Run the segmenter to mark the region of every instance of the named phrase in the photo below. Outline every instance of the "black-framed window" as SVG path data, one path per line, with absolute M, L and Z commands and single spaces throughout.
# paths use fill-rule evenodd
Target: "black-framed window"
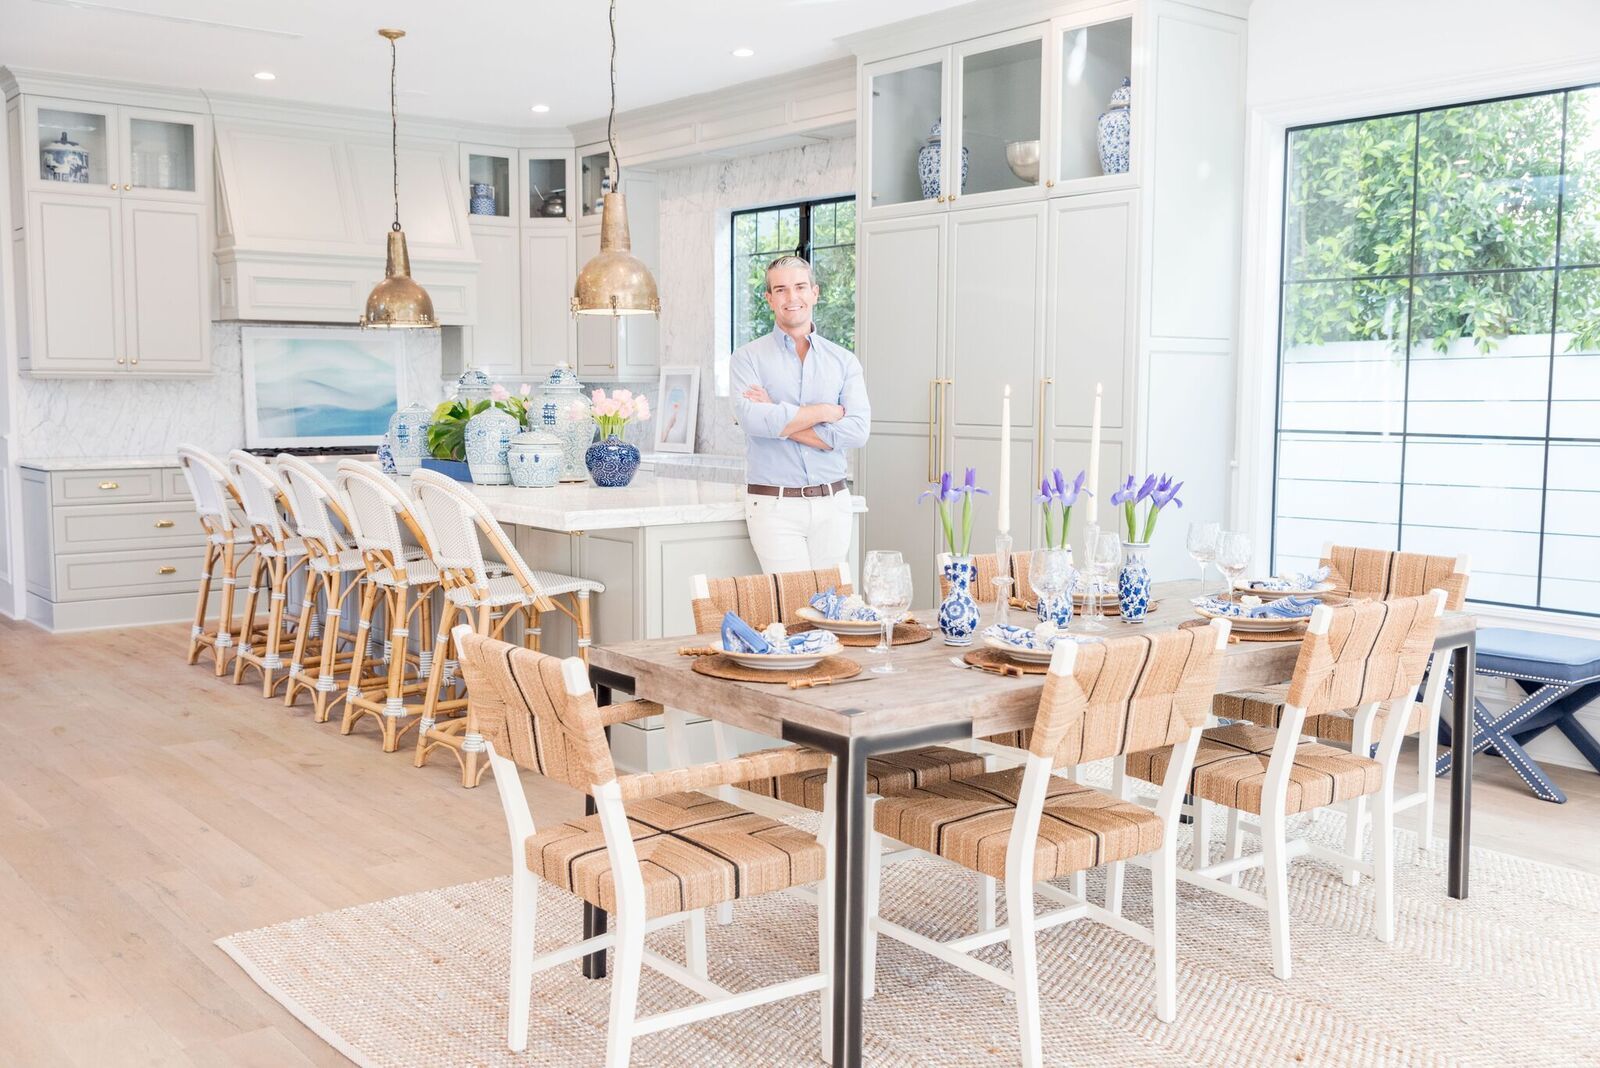
M 1600 85 L 1290 129 L 1286 138 L 1272 561 L 1279 572 L 1313 566 L 1326 541 L 1470 557 L 1472 600 L 1600 616 Z
M 773 314 L 764 299 L 766 265 L 779 256 L 793 254 L 808 259 L 821 292 L 812 318 L 820 335 L 853 351 L 855 346 L 855 198 L 839 197 L 733 212 L 731 272 L 732 348 L 738 347 L 773 330 Z

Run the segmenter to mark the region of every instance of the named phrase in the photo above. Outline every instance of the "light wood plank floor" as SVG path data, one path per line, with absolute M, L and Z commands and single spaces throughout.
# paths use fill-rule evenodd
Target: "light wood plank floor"
M 384 755 L 370 725 L 344 739 L 334 724 L 314 725 L 307 710 L 264 702 L 249 681 L 239 689 L 211 676 L 208 660 L 193 668 L 182 665 L 183 626 L 56 636 L 0 618 L 0 711 L 9 744 L 0 766 L 0 1061 L 20 1065 L 335 1065 L 347 1063 L 272 1001 L 211 943 L 222 935 L 313 913 L 500 874 L 510 863 L 503 821 L 492 784 L 471 792 L 459 787 L 448 755 L 418 771 L 407 752 Z M 1572 799 L 1562 808 L 1533 800 L 1500 760 L 1485 758 L 1477 763 L 1474 840 L 1482 846 L 1600 873 L 1600 776 L 1556 768 L 1555 776 Z M 529 798 L 547 820 L 581 812 L 576 793 L 529 778 Z

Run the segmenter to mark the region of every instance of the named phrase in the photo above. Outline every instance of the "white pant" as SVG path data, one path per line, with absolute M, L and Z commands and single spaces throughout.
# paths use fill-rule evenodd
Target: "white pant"
M 749 535 L 764 572 L 779 573 L 836 567 L 845 562 L 850 549 L 853 515 L 852 496 L 847 490 L 824 497 L 775 497 L 746 494 L 745 513 Z

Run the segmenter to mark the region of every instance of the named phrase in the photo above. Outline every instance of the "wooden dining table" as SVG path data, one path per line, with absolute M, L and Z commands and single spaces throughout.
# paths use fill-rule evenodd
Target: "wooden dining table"
M 931 641 L 894 648 L 892 656 L 901 674 L 856 676 L 872 679 L 793 690 L 784 684 L 731 681 L 696 673 L 680 648 L 703 643 L 681 637 L 629 642 L 590 650 L 590 675 L 603 704 L 617 690 L 766 735 L 826 751 L 836 757 L 832 779 L 837 864 L 833 972 L 833 1065 L 853 1068 L 861 1063 L 863 958 L 865 926 L 866 764 L 868 757 L 928 745 L 988 736 L 1033 725 L 1045 676 L 1008 677 L 951 663 L 967 650 L 945 646 L 936 631 Z M 1452 672 L 1452 770 L 1447 894 L 1455 899 L 1467 896 L 1475 624 L 1465 612 L 1446 612 L 1435 643 L 1437 669 L 1447 654 Z M 1235 640 L 1229 645 L 1217 686 L 1223 691 L 1288 682 L 1302 643 Z M 1201 590 L 1197 581 L 1156 583 L 1155 605 L 1144 623 L 1129 624 L 1108 616 L 1104 638 L 1171 629 L 1197 617 L 1190 601 Z M 586 916 L 586 938 L 605 930 L 605 915 L 592 907 Z M 883 659 L 865 648 L 845 648 L 842 654 L 870 666 Z M 602 953 L 585 963 L 585 973 L 595 978 L 605 973 Z M 996 609 L 985 605 L 985 624 Z

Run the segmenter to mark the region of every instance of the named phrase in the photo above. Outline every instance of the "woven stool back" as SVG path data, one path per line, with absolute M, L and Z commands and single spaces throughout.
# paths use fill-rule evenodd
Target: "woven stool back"
M 462 632 L 458 638 L 472 721 L 497 754 L 511 758 L 518 766 L 558 780 L 584 791 L 615 779 L 615 771 L 598 708 L 591 690 L 579 695 L 568 694 L 561 659 L 481 635 Z
M 1328 630 L 1320 634 L 1315 619 L 1302 645 L 1286 697 L 1288 705 L 1304 708 L 1308 718 L 1332 711 L 1348 710 L 1412 695 L 1420 684 L 1437 632 L 1440 607 L 1448 601 L 1446 591 L 1436 590 L 1423 596 L 1360 602 L 1337 607 L 1321 606 L 1315 612 L 1329 614 Z
M 799 619 L 795 612 L 809 604 L 811 597 L 830 588 L 848 596 L 852 591 L 846 566 L 811 571 L 770 573 L 724 578 L 693 577 L 691 587 L 694 595 L 691 605 L 697 633 L 718 633 L 725 612 L 731 611 L 759 631 L 774 622 L 791 623 Z
M 179 465 L 194 502 L 203 527 L 212 535 L 232 533 L 238 526 L 228 505 L 229 499 L 235 494 L 227 468 L 221 461 L 204 450 L 191 445 L 179 445 L 177 451 Z
M 337 484 L 342 493 L 346 515 L 351 525 L 351 534 L 367 559 L 386 558 L 391 566 L 400 567 L 411 551 L 406 534 L 431 558 L 430 539 L 408 496 L 402 488 L 376 469 L 358 461 L 345 460 L 338 463 Z
M 1468 582 L 1468 558 L 1335 545 L 1325 546 L 1320 564 L 1331 568 L 1331 578 L 1355 595 L 1383 599 L 1421 596 L 1436 588 L 1445 590 L 1447 595 L 1446 610 L 1462 611 Z
M 308 544 L 313 544 L 325 554 L 335 555 L 345 547 L 338 528 L 344 521 L 343 511 L 338 502 L 338 490 L 313 466 L 300 458 L 284 453 L 276 457 L 274 463 L 289 502 L 291 516 L 299 534 Z
M 279 508 L 279 501 L 285 495 L 276 473 L 258 458 L 241 450 L 235 450 L 229 454 L 228 460 L 246 517 L 258 537 L 280 546 L 289 535 Z
M 442 571 L 451 570 L 480 595 L 488 595 L 488 559 L 483 550 L 485 540 L 498 558 L 493 562 L 504 565 L 528 592 L 539 593 L 533 570 L 516 549 L 511 539 L 480 499 L 455 480 L 436 472 L 420 469 L 410 474 L 412 491 L 433 538 L 433 560 Z

